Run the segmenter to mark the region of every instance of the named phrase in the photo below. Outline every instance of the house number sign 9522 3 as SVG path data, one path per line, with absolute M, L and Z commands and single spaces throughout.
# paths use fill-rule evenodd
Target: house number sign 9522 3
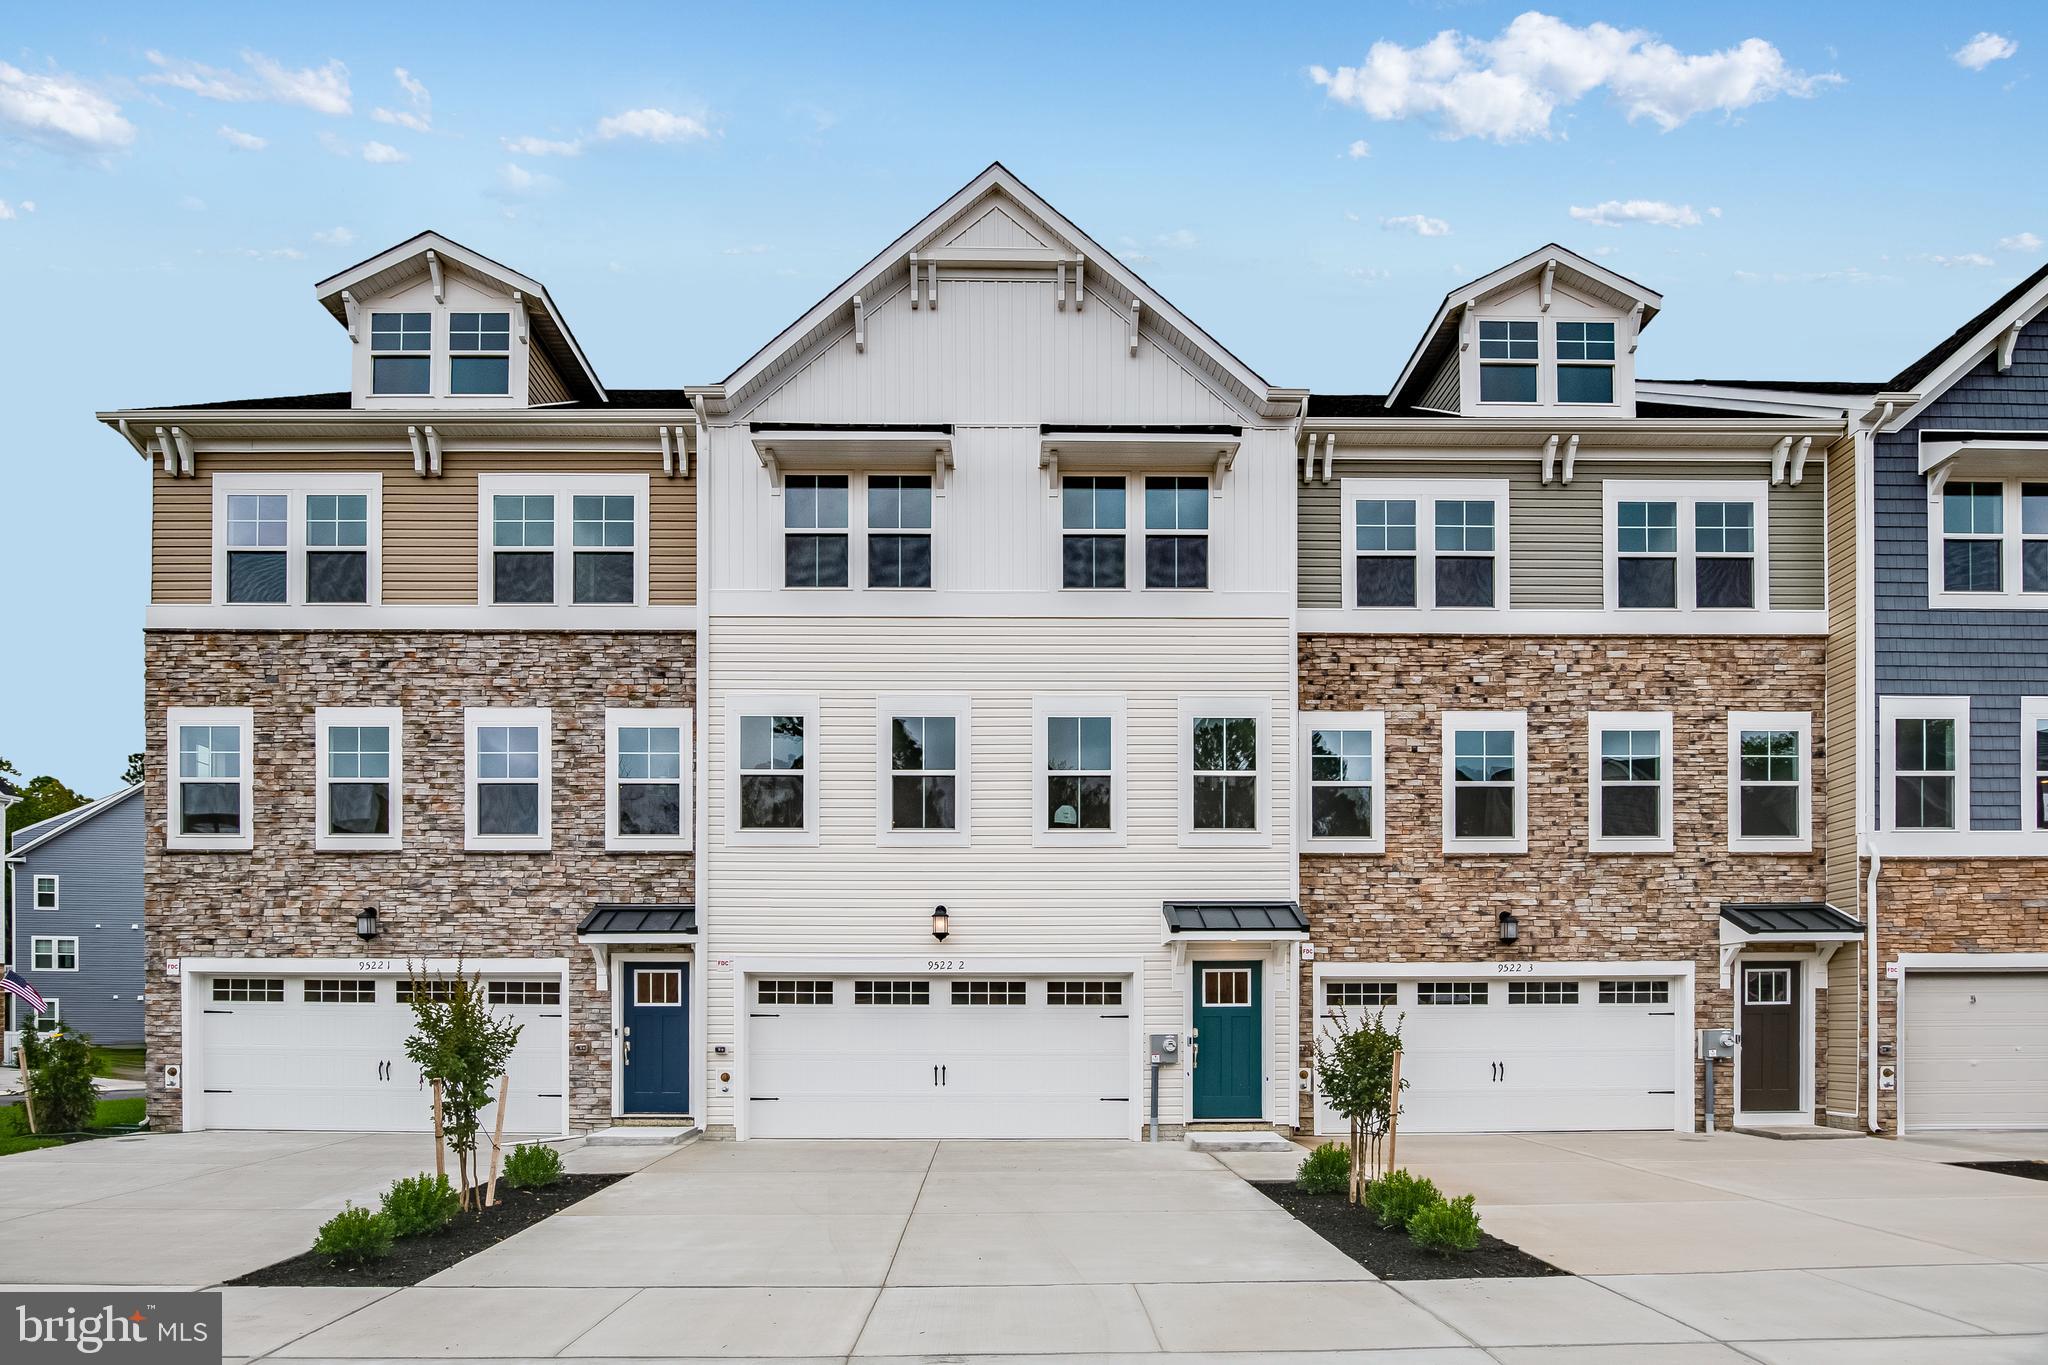
M 1514 962 L 1497 962 L 1492 964 L 1494 973 L 1498 975 L 1535 975 L 1536 967 L 1534 963 L 1523 961 Z

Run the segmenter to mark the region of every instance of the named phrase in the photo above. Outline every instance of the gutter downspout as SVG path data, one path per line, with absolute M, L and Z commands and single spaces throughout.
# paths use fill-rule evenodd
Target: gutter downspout
M 1868 1085 L 1869 1109 L 1866 1127 L 1873 1136 L 1883 1131 L 1879 1115 L 1879 1045 L 1878 1038 L 1879 1016 L 1878 929 L 1878 887 L 1882 864 L 1882 853 L 1872 848 L 1866 891 L 1865 922 L 1865 949 L 1867 957 L 1868 997 Z

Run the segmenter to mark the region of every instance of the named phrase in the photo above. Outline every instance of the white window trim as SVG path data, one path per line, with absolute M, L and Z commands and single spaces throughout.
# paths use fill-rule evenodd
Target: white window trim
M 849 585 L 861 591 L 919 594 L 938 591 L 940 577 L 940 526 L 943 501 L 939 478 L 930 467 L 919 468 L 882 464 L 860 472 L 849 481 Z M 931 583 L 924 587 L 875 586 L 869 582 L 869 537 L 875 535 L 921 534 L 928 538 L 931 556 Z M 930 525 L 926 528 L 873 527 L 869 523 L 869 482 L 876 475 L 888 477 L 911 477 L 926 479 L 930 486 Z M 854 528 L 853 503 L 857 497 L 859 512 L 857 536 Z M 835 589 L 798 589 L 802 591 L 840 591 Z
M 446 340 L 448 397 L 467 398 L 509 397 L 513 384 L 512 346 L 517 329 L 512 316 L 513 309 L 508 305 L 504 307 L 478 307 L 448 308 L 443 315 Z M 456 350 L 453 344 L 454 330 L 453 323 L 456 313 L 468 313 L 480 316 L 503 315 L 507 323 L 507 350 Z M 461 359 L 481 359 L 500 358 L 507 360 L 506 388 L 492 393 L 456 393 L 453 377 L 455 362 Z
M 1054 529 L 1053 584 L 1058 592 L 1094 595 L 1143 590 L 1142 540 L 1137 555 L 1133 555 L 1133 536 L 1142 536 L 1142 530 L 1134 530 L 1133 522 L 1142 520 L 1142 479 L 1139 484 L 1135 516 L 1131 474 L 1109 471 L 1060 473 L 1053 501 L 1052 525 Z M 1121 535 L 1125 542 L 1125 564 L 1124 583 L 1119 587 L 1067 587 L 1064 581 L 1064 540 L 1068 534 L 1096 536 Z M 1122 531 L 1064 527 L 1064 484 L 1069 479 L 1120 479 L 1124 486 L 1125 507 L 1124 524 Z
M 15 1005 L 23 1024 L 23 1031 L 37 1031 L 37 1023 L 45 1020 L 52 1024 L 61 1024 L 61 997 L 44 995 L 45 1007 L 41 1012 L 31 1012 L 25 1002 L 20 1002 Z
M 1034 847 L 1123 846 L 1127 841 L 1126 802 L 1129 783 L 1127 704 L 1125 697 L 1105 695 L 1040 695 L 1033 698 L 1032 729 L 1033 794 L 1031 816 Z M 1107 830 L 1054 830 L 1045 824 L 1049 791 L 1047 722 L 1054 717 L 1094 717 L 1109 716 L 1112 726 L 1111 828 Z
M 1472 372 L 1473 396 L 1476 405 L 1493 408 L 1523 408 L 1549 404 L 1555 391 L 1554 379 L 1550 374 L 1553 352 L 1541 315 L 1492 314 L 1476 319 L 1471 335 L 1474 368 Z M 1483 356 L 1482 336 L 1483 324 L 1489 322 L 1526 322 L 1535 324 L 1537 340 L 1537 356 L 1532 360 L 1487 358 Z M 1528 366 L 1536 370 L 1537 392 L 1533 401 L 1517 400 L 1487 400 L 1482 398 L 1484 368 L 1489 365 Z
M 2020 715 L 2021 831 L 2032 834 L 2048 834 L 2048 823 L 2043 822 L 2035 794 L 2037 779 L 2048 775 L 2048 768 L 2040 765 L 2035 733 L 2038 726 L 2048 722 L 2048 697 L 2026 696 L 2020 698 Z
M 1179 845 L 1191 848 L 1265 847 L 1272 844 L 1271 776 L 1275 758 L 1271 722 L 1273 706 L 1270 697 L 1238 696 L 1184 696 L 1180 699 L 1176 759 L 1179 818 Z M 1255 827 L 1250 830 L 1200 830 L 1194 826 L 1193 763 L 1193 726 L 1197 719 L 1251 719 L 1255 725 Z
M 876 843 L 885 846 L 963 847 L 972 845 L 971 759 L 972 723 L 971 700 L 965 695 L 898 694 L 878 696 L 876 704 Z M 898 716 L 951 717 L 955 723 L 955 828 L 950 830 L 899 830 L 892 828 L 892 720 Z
M 1879 700 L 1880 748 L 1880 819 L 1886 852 L 1910 853 L 1914 852 L 1969 851 L 1971 844 L 1970 790 L 1971 774 L 1970 729 L 1971 698 L 1967 696 L 1881 696 Z M 1949 830 L 1900 830 L 1896 816 L 1896 721 L 1903 719 L 1950 719 L 1956 724 L 1955 827 Z
M 1551 355 L 1550 378 L 1556 406 L 1584 410 L 1612 409 L 1619 406 L 1621 394 L 1619 379 L 1623 324 L 1620 320 L 1596 317 L 1554 318 L 1550 326 Z M 1609 326 L 1613 334 L 1615 357 L 1608 360 L 1567 359 L 1562 354 L 1558 328 L 1565 323 L 1578 323 Z M 1611 398 L 1603 402 L 1582 402 L 1562 399 L 1559 372 L 1566 365 L 1577 367 L 1604 367 L 1610 371 Z
M 247 851 L 252 849 L 255 820 L 253 797 L 253 707 L 171 707 L 166 710 L 166 790 L 165 848 L 172 850 L 195 851 Z M 180 804 L 180 728 L 186 726 L 230 726 L 238 726 L 241 746 L 239 770 L 241 829 L 233 834 L 185 834 L 178 831 Z
M 552 827 L 552 711 L 547 708 L 470 707 L 464 709 L 464 780 L 465 850 L 475 852 L 530 852 L 551 850 Z M 479 770 L 478 732 L 481 727 L 531 726 L 539 729 L 538 824 L 536 835 L 484 835 L 477 832 L 478 803 L 476 798 Z
M 30 970 L 36 974 L 53 973 L 72 973 L 79 970 L 81 959 L 79 938 L 74 935 L 36 935 L 31 937 Z M 56 965 L 61 960 L 62 951 L 59 945 L 69 943 L 73 965 L 68 968 Z M 50 967 L 38 966 L 38 959 L 42 954 L 42 945 L 50 945 Z
M 829 469 L 800 469 L 785 472 L 775 491 L 777 524 L 775 530 L 776 544 L 781 554 L 779 591 L 801 593 L 845 593 L 864 587 L 866 554 L 865 535 L 865 480 L 860 472 Z M 845 585 L 794 585 L 787 582 L 786 541 L 790 535 L 830 535 L 836 533 L 845 535 L 847 542 L 847 581 Z M 787 480 L 791 478 L 845 477 L 847 482 L 847 518 L 845 526 L 789 526 L 788 519 Z M 862 513 L 857 520 L 854 514 L 857 502 Z
M 1386 783 L 1384 756 L 1384 711 L 1369 710 L 1346 712 L 1297 712 L 1296 799 L 1297 848 L 1304 854 L 1383 854 L 1387 835 L 1384 822 Z M 1321 728 L 1362 729 L 1371 732 L 1370 757 L 1372 770 L 1371 817 L 1373 836 L 1365 839 L 1313 837 L 1313 778 L 1311 750 L 1314 730 Z
M 381 604 L 381 529 L 382 477 L 381 473 L 292 473 L 220 472 L 212 475 L 212 605 L 240 608 L 312 607 L 317 610 L 358 611 Z M 309 494 L 359 494 L 366 498 L 366 578 L 364 603 L 307 603 L 306 598 L 306 555 L 309 550 L 337 549 L 346 552 L 357 547 L 309 546 L 306 536 L 306 499 Z M 227 542 L 229 496 L 281 495 L 287 498 L 286 577 L 286 600 L 282 603 L 234 603 L 227 598 L 229 550 L 274 551 L 281 547 L 230 547 Z
M 693 708 L 606 708 L 605 715 L 604 799 L 605 847 L 608 852 L 687 852 L 692 848 L 694 828 L 695 741 Z M 680 777 L 679 833 L 673 836 L 651 835 L 625 835 L 618 832 L 618 778 L 619 730 L 646 727 L 674 727 L 680 730 Z
M 1812 716 L 1810 712 L 1740 712 L 1730 712 L 1727 717 L 1727 847 L 1730 852 L 1750 854 L 1796 853 L 1812 851 Z M 1792 731 L 1797 735 L 1796 753 L 1799 766 L 1797 835 L 1787 838 L 1746 837 L 1740 829 L 1741 768 L 1741 736 L 1744 731 Z
M 819 699 L 813 695 L 773 694 L 737 694 L 726 698 L 724 719 L 727 844 L 734 846 L 817 846 L 820 835 L 820 786 L 823 776 L 823 736 L 821 732 Z M 777 715 L 801 716 L 804 723 L 804 828 L 797 830 L 753 830 L 742 828 L 740 817 L 741 753 L 741 721 L 744 716 Z
M 315 849 L 321 851 L 394 851 L 403 848 L 403 713 L 401 708 L 367 707 L 316 707 L 314 717 L 316 772 Z M 390 832 L 383 835 L 330 834 L 328 827 L 329 805 L 329 728 L 335 726 L 387 727 L 390 738 Z
M 41 911 L 54 911 L 61 908 L 60 889 L 60 876 L 56 874 L 33 874 L 31 904 L 33 909 Z M 46 882 L 48 886 L 50 902 L 47 906 L 41 903 Z
M 1348 477 L 1341 480 L 1340 533 L 1340 574 L 1344 610 L 1358 612 L 1356 571 L 1356 505 L 1359 500 L 1413 500 L 1416 504 L 1416 604 L 1411 607 L 1368 607 L 1361 610 L 1399 614 L 1440 611 L 1455 618 L 1504 611 L 1509 605 L 1511 582 L 1509 479 L 1459 479 L 1415 480 Z M 1492 501 L 1495 509 L 1495 598 L 1493 607 L 1437 607 L 1435 600 L 1435 502 L 1439 501 Z
M 445 329 L 445 310 L 428 307 L 390 306 L 368 309 L 362 332 L 370 360 L 365 380 L 367 396 L 381 398 L 428 398 L 436 396 L 435 380 L 438 368 L 435 362 L 440 352 L 436 344 L 436 335 Z M 377 348 L 375 341 L 375 318 L 379 316 L 398 316 L 424 314 L 428 317 L 428 347 L 424 350 L 389 350 Z M 405 358 L 426 358 L 429 363 L 429 383 L 426 391 L 386 392 L 375 388 L 375 360 L 382 357 Z
M 1588 717 L 1588 745 L 1587 750 L 1589 797 L 1588 839 L 1590 852 L 1602 854 L 1667 853 L 1673 851 L 1674 766 L 1672 712 L 1593 712 Z M 1605 793 L 1601 779 L 1602 738 L 1608 731 L 1645 731 L 1657 732 L 1660 744 L 1659 835 L 1649 838 L 1608 837 L 1600 833 Z
M 1603 532 L 1602 555 L 1603 602 L 1606 612 L 1620 612 L 1628 617 L 1655 617 L 1683 611 L 1744 620 L 1770 611 L 1769 483 L 1765 480 L 1731 479 L 1727 480 L 1606 480 L 1603 486 Z M 1674 608 L 1621 608 L 1618 603 L 1618 549 L 1617 504 L 1636 501 L 1677 503 L 1676 604 Z M 1697 604 L 1695 507 L 1699 502 L 1736 502 L 1749 501 L 1753 506 L 1755 606 L 1748 608 L 1699 608 Z
M 477 604 L 495 611 L 516 611 L 550 605 L 539 603 L 495 603 L 494 594 L 493 497 L 500 495 L 551 495 L 554 499 L 554 607 L 601 613 L 617 612 L 647 607 L 651 549 L 649 542 L 649 477 L 643 474 L 537 474 L 503 475 L 485 474 L 478 477 L 478 517 Z M 574 603 L 573 497 L 579 495 L 633 496 L 634 500 L 634 589 L 631 603 Z
M 1216 571 L 1216 503 L 1222 495 L 1214 475 L 1193 474 L 1183 471 L 1163 470 L 1136 476 L 1138 521 L 1147 523 L 1147 480 L 1153 478 L 1194 478 L 1204 483 L 1211 504 L 1204 528 L 1198 530 L 1175 528 L 1152 528 L 1146 523 L 1135 528 L 1138 556 L 1136 567 L 1139 580 L 1134 586 L 1141 591 L 1160 593 L 1207 593 L 1215 591 Z M 1151 587 L 1145 580 L 1146 539 L 1155 534 L 1166 537 L 1203 539 L 1208 557 L 1205 584 L 1200 587 Z M 1127 544 L 1127 582 L 1130 578 L 1130 548 Z
M 1928 605 L 1932 607 L 1966 610 L 2005 609 L 2048 610 L 2048 591 L 2023 592 L 2023 549 L 2027 539 L 2045 539 L 2022 534 L 2022 484 L 2048 482 L 2048 477 L 1974 476 L 1965 471 L 1957 471 L 1951 480 L 1928 480 L 1927 511 Z M 1945 589 L 1943 495 L 1949 483 L 2000 483 L 2004 495 L 2000 554 L 2002 590 L 1997 592 L 1965 592 Z M 1989 536 L 1961 537 L 1987 540 Z
M 1527 711 L 1446 711 L 1441 714 L 1440 753 L 1440 805 L 1443 851 L 1447 854 L 1523 854 L 1527 852 L 1528 795 L 1528 762 Z M 1512 730 L 1516 744 L 1515 793 L 1515 828 L 1512 837 L 1504 839 L 1461 839 L 1453 836 L 1454 786 L 1454 733 L 1461 729 Z

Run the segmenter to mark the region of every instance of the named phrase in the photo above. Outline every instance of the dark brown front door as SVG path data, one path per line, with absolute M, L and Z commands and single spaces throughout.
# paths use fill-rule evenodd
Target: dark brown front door
M 1800 1056 L 1799 965 L 1795 963 L 1743 962 L 1740 974 L 1740 1107 L 1747 1112 L 1794 1112 L 1800 1108 Z

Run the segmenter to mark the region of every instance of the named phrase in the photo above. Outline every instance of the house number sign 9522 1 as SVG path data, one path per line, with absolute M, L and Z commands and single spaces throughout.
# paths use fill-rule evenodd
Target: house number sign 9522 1
M 356 964 L 359 972 L 374 972 L 390 970 L 393 964 L 391 959 L 359 959 Z

